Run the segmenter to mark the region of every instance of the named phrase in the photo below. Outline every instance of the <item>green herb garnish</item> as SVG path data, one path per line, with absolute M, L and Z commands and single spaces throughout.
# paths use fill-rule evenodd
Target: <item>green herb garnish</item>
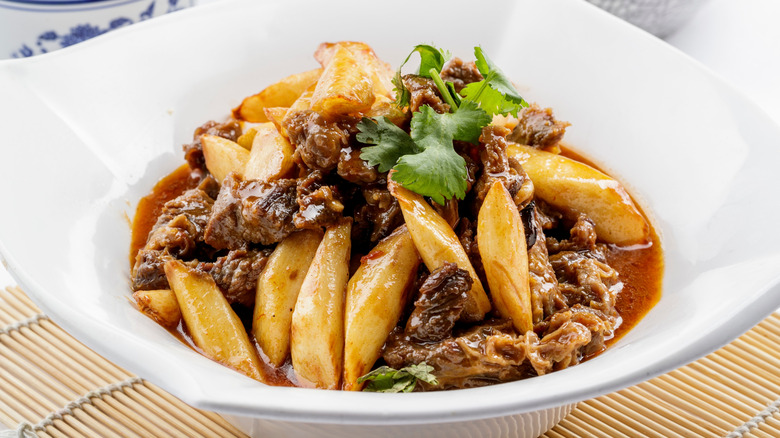
M 425 104 L 412 114 L 410 134 L 408 134 L 385 118 L 364 119 L 357 125 L 360 132 L 357 136 L 358 141 L 371 145 L 362 149 L 360 157 L 383 173 L 395 168 L 394 180 L 406 188 L 424 196 L 428 196 L 441 205 L 450 198 L 464 199 L 467 173 L 465 160 L 454 151 L 453 140 L 477 143 L 482 128 L 488 125 L 495 114 L 512 114 L 516 117 L 519 110 L 528 105 L 501 70 L 486 56 L 480 47 L 475 47 L 476 66 L 485 79 L 467 86 L 458 94 L 452 83 L 443 81 L 440 74 L 446 61 L 450 58 L 450 52 L 428 45 L 417 45 L 401 65 L 393 78 L 396 94 L 396 105 L 402 108 L 409 105 L 410 93 L 402 81 L 401 70 L 414 53 L 419 53 L 421 61 L 418 75 L 432 79 L 443 99 L 450 106 L 451 114 L 438 114 Z
M 434 385 L 438 385 L 438 382 L 431 372 L 435 369 L 423 362 L 417 365 L 413 365 L 396 370 L 387 366 L 380 367 L 359 378 L 358 383 L 369 382 L 363 390 L 369 392 L 385 392 L 389 393 L 408 392 L 413 391 L 417 384 L 418 380 Z

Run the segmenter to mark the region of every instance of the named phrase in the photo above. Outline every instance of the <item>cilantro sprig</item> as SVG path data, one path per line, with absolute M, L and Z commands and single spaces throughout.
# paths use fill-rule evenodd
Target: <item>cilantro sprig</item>
M 417 365 L 413 365 L 396 370 L 387 366 L 380 367 L 359 378 L 358 383 L 369 382 L 363 390 L 369 392 L 384 392 L 389 393 L 410 392 L 414 390 L 417 384 L 418 380 L 434 385 L 438 385 L 438 382 L 431 372 L 435 369 L 423 362 Z
M 442 79 L 441 71 L 451 56 L 449 52 L 430 45 L 417 45 L 400 66 L 393 80 L 396 93 L 396 105 L 400 108 L 408 107 L 411 95 L 402 80 L 401 70 L 415 52 L 420 55 L 419 76 L 432 79 L 444 101 L 450 106 L 450 114 L 437 114 L 430 106 L 424 105 L 412 114 L 409 134 L 385 118 L 363 119 L 358 125 L 358 141 L 370 145 L 362 149 L 360 157 L 383 173 L 395 168 L 394 180 L 406 188 L 424 196 L 428 196 L 441 205 L 448 199 L 465 197 L 467 171 L 465 160 L 454 151 L 453 140 L 477 143 L 482 128 L 488 125 L 495 114 L 512 114 L 516 117 L 520 109 L 529 106 L 498 66 L 489 59 L 480 46 L 474 48 L 477 68 L 483 76 L 483 80 L 466 86 L 460 93 L 456 92 L 453 84 Z

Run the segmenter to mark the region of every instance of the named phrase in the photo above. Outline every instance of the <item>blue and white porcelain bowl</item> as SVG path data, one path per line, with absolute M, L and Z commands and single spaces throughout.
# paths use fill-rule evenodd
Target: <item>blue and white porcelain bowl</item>
M 184 8 L 192 4 L 192 0 L 0 0 L 0 58 L 21 58 L 42 54 L 66 47 L 113 30 Z

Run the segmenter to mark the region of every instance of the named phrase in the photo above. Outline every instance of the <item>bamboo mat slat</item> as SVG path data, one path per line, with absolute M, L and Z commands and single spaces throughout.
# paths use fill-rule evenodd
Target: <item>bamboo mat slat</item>
M 35 436 L 57 438 L 149 437 L 178 436 L 216 438 L 246 437 L 241 432 L 217 414 L 195 409 L 159 388 L 125 371 L 82 345 L 43 315 L 17 286 L 0 290 L 0 423 L 12 429 L 24 432 L 24 437 Z M 542 436 L 546 438 L 651 437 L 698 437 L 759 438 L 780 437 L 780 314 L 774 314 L 750 331 L 724 348 L 687 366 L 624 390 L 580 403 L 562 422 Z

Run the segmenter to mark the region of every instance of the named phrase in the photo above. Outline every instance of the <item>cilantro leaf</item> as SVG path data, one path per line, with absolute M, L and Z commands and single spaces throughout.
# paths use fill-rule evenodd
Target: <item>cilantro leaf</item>
M 442 70 L 444 63 L 450 59 L 451 55 L 448 51 L 438 49 L 430 45 L 421 44 L 416 46 L 399 67 L 392 81 L 395 87 L 396 97 L 395 106 L 402 108 L 409 105 L 410 93 L 407 87 L 403 84 L 401 72 L 403 67 L 415 52 L 419 53 L 421 58 L 420 66 L 418 70 L 418 75 L 428 78 L 431 78 L 430 70 L 433 69 L 438 72 Z
M 475 63 L 478 69 L 488 83 L 490 87 L 504 95 L 509 100 L 524 107 L 529 105 L 519 94 L 514 86 L 497 65 L 492 62 L 483 51 L 481 47 L 475 47 L 474 51 L 476 59 Z
M 481 128 L 489 123 L 491 119 L 489 115 L 475 106 L 474 102 L 469 102 L 454 113 L 438 114 L 430 106 L 424 105 L 420 107 L 420 111 L 414 114 L 411 123 L 411 138 L 423 151 L 417 154 L 401 156 L 395 168 L 396 172 L 393 176 L 394 180 L 406 188 L 424 196 L 428 196 L 441 205 L 448 199 L 454 196 L 462 200 L 465 196 L 467 172 L 465 160 L 454 151 L 452 140 L 476 142 L 481 132 Z
M 451 54 L 447 51 L 436 48 L 430 45 L 417 45 L 404 62 L 404 65 L 415 51 L 420 54 L 421 60 L 418 75 L 428 78 L 431 78 L 430 69 L 432 68 L 439 72 L 442 70 L 444 63 L 448 61 L 451 57 Z
M 477 82 L 468 84 L 460 91 L 465 101 L 469 101 L 478 103 L 480 108 L 491 115 L 499 114 L 503 115 L 511 113 L 516 118 L 519 112 L 524 106 L 508 99 L 501 93 L 491 88 L 484 80 Z
M 389 171 L 403 155 L 420 153 L 422 149 L 413 141 L 409 134 L 389 121 L 385 116 L 374 120 L 364 118 L 356 125 L 360 132 L 355 136 L 359 142 L 376 145 L 362 148 L 360 158 L 366 161 L 372 166 L 378 165 L 378 171 L 383 172 Z
M 435 369 L 423 362 L 418 365 L 413 365 L 397 370 L 387 366 L 380 367 L 359 378 L 357 383 L 369 382 L 363 391 L 372 392 L 386 392 L 390 393 L 407 392 L 413 391 L 419 379 L 430 384 L 437 385 L 438 383 L 434 375 L 430 373 Z

